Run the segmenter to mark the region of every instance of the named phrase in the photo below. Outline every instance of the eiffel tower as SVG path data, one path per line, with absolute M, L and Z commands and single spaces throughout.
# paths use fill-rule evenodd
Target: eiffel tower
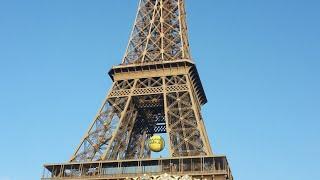
M 214 155 L 211 148 L 201 113 L 201 107 L 208 102 L 195 64 L 191 57 L 188 39 L 185 6 L 185 0 L 140 0 L 135 22 L 127 48 L 121 64 L 112 67 L 109 73 L 113 83 L 101 108 L 98 112 L 84 137 L 72 156 L 69 162 L 60 164 L 45 164 L 42 180 L 67 179 L 97 179 L 101 180 L 108 179 L 196 179 L 233 180 L 226 156 Z M 166 137 L 166 145 L 168 157 L 153 158 L 147 141 L 155 134 L 160 134 Z

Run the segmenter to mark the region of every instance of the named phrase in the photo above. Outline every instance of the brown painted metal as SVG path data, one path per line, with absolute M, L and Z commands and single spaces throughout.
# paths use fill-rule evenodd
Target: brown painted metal
M 148 158 L 150 153 L 147 153 L 147 149 L 143 149 L 141 147 L 147 148 L 147 146 L 141 144 L 140 141 L 146 141 L 149 136 L 155 133 L 167 133 L 169 138 L 169 146 L 172 157 L 203 155 L 212 155 L 212 151 L 210 147 L 209 141 L 201 118 L 200 111 L 201 104 L 195 94 L 194 85 L 190 77 L 190 67 L 186 66 L 173 69 L 169 72 L 165 72 L 165 76 L 157 77 L 144 77 L 143 72 L 136 71 L 136 74 L 140 74 L 140 78 L 131 79 L 130 75 L 121 80 L 115 81 L 106 101 L 94 123 L 71 160 L 72 161 L 86 161 L 109 160 L 131 158 Z M 141 150 L 146 152 L 147 154 L 139 155 Z M 155 74 L 161 74 L 156 71 L 163 71 L 163 69 L 156 70 Z M 141 137 L 146 131 L 147 135 Z
M 223 161 L 223 177 L 233 179 L 225 157 L 214 156 L 209 141 L 201 114 L 201 108 L 207 101 L 195 64 L 191 59 L 188 40 L 184 0 L 140 0 L 139 7 L 136 19 L 126 52 L 121 64 L 113 67 L 109 72 L 113 84 L 106 98 L 79 146 L 67 164 L 49 165 L 44 166 L 49 171 L 50 176 L 42 179 L 66 178 L 70 175 L 81 179 L 100 179 L 95 174 L 104 175 L 105 179 L 113 179 L 111 174 L 102 173 L 108 168 L 119 168 L 125 164 L 131 167 L 141 167 L 143 163 L 147 166 L 157 162 L 154 166 L 164 168 L 162 163 L 177 162 L 180 175 L 185 173 L 182 167 L 194 165 L 187 158 L 191 158 L 200 163 L 188 171 L 189 174 L 195 173 L 193 177 L 220 177 L 216 164 Z M 149 138 L 156 133 L 167 133 L 168 141 L 167 146 L 170 154 L 169 159 L 150 160 L 151 153 L 147 144 Z M 216 167 L 205 172 L 208 164 L 203 162 L 208 158 L 213 160 L 210 166 Z M 116 179 L 126 178 L 120 173 L 116 173 Z M 173 172 L 162 169 L 158 173 Z
M 90 162 L 59 164 L 55 164 L 45 165 L 46 169 L 43 175 L 42 180 L 80 179 L 87 180 L 92 180 L 129 179 L 182 179 L 189 179 L 187 178 L 181 178 L 186 175 L 194 179 L 221 180 L 233 180 L 232 174 L 225 156 L 199 156 L 195 157 L 166 158 L 156 159 L 126 160 Z M 165 174 L 169 174 L 171 178 L 162 178 L 160 177 Z
M 190 54 L 187 32 L 187 28 L 185 15 L 184 0 L 140 0 L 139 8 L 134 26 L 128 45 L 125 55 L 122 62 L 124 64 L 140 63 L 162 61 L 174 61 L 178 59 L 191 59 Z

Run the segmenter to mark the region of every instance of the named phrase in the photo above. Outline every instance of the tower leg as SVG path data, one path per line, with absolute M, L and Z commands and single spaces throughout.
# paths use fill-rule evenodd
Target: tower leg
M 189 80 L 187 74 L 182 76 L 176 76 L 166 77 L 165 84 L 166 88 L 165 93 L 166 118 L 167 124 L 167 132 L 169 136 L 171 152 L 173 157 L 184 156 L 189 156 L 206 155 L 210 154 L 210 151 L 208 145 L 204 139 L 204 129 L 200 125 L 200 118 L 198 115 L 195 99 L 194 101 L 192 93 L 191 84 Z

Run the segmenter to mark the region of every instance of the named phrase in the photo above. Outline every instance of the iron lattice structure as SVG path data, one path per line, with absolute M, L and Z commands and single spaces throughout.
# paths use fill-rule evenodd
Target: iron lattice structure
M 174 61 L 178 59 L 191 59 L 190 54 L 186 21 L 185 15 L 186 16 L 183 0 L 141 0 L 140 3 L 139 8 L 134 26 L 124 58 L 122 62 L 124 64 L 138 63 L 153 62 Z
M 136 167 L 136 171 L 144 163 L 149 166 L 154 166 L 158 168 L 157 173 L 172 173 L 171 163 L 177 162 L 182 178 L 184 174 L 183 170 L 185 165 L 199 167 L 192 170 L 203 171 L 207 166 L 214 167 L 209 170 L 209 177 L 213 177 L 219 171 L 223 171 L 222 175 L 227 178 L 233 179 L 225 157 L 213 155 L 201 113 L 201 108 L 207 101 L 195 64 L 191 59 L 187 31 L 185 7 L 184 0 L 140 0 L 138 11 L 127 49 L 121 64 L 113 67 L 109 72 L 113 84 L 102 106 L 95 117 L 93 122 L 70 160 L 68 164 L 48 165 L 44 166 L 50 172 L 49 179 L 74 177 L 87 179 L 96 178 L 97 173 L 100 178 L 107 174 L 107 168 L 121 168 L 127 162 L 137 162 L 137 164 L 128 163 L 125 167 Z M 168 138 L 169 160 L 170 164 L 167 172 L 162 164 L 151 162 L 151 152 L 148 147 L 148 140 L 152 135 L 166 133 Z M 191 157 L 195 160 L 189 162 L 181 159 Z M 211 158 L 212 164 L 205 163 L 205 158 Z M 138 172 L 150 173 L 144 169 Z M 122 170 L 120 174 L 124 174 L 125 170 Z M 113 179 L 108 176 L 104 179 Z

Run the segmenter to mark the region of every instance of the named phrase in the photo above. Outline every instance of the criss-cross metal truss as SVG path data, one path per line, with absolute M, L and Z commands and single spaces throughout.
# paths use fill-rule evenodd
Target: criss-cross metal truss
M 113 80 L 113 85 L 95 119 L 70 161 L 75 162 L 87 162 L 107 160 L 142 159 L 150 158 L 151 154 L 147 144 L 150 137 L 154 134 L 167 133 L 170 157 L 200 156 L 213 155 L 201 115 L 201 106 L 207 102 L 196 67 L 190 56 L 184 5 L 184 0 L 140 0 L 139 8 L 131 37 L 123 61 L 119 66 L 115 66 L 110 70 L 109 74 Z
M 150 151 L 147 145 L 147 141 L 151 135 L 159 133 L 168 133 L 170 152 L 173 157 L 185 156 L 210 155 L 212 154 L 200 112 L 200 104 L 193 89 L 193 82 L 188 73 L 179 75 L 121 80 L 114 81 L 112 88 L 107 97 L 107 98 L 82 142 L 71 160 L 75 162 L 126 159 L 139 159 L 150 158 Z
M 50 164 L 44 165 L 45 169 L 41 180 L 83 179 L 87 180 L 99 179 L 103 180 L 134 179 L 189 179 L 234 180 L 226 156 L 213 155 L 201 113 L 201 108 L 207 101 L 195 63 L 191 59 L 188 41 L 184 0 L 140 0 L 137 16 L 125 55 L 120 65 L 113 66 L 109 72 L 113 84 L 95 118 L 69 162 L 60 164 Z M 163 134 L 166 133 L 166 146 L 169 152 L 169 157 L 153 158 L 148 145 L 149 138 L 156 134 Z
M 140 0 L 139 8 L 134 26 L 124 58 L 122 62 L 124 64 L 166 61 L 173 61 L 179 59 L 190 59 L 190 55 L 186 21 L 185 14 L 184 0 Z

